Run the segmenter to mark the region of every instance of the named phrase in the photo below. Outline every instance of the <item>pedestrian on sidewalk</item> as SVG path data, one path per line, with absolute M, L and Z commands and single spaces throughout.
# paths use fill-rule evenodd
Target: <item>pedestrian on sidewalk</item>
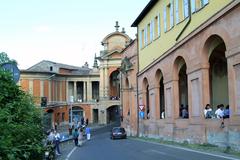
M 81 128 L 79 129 L 78 142 L 78 146 L 82 146 L 83 142 L 83 129 Z
M 90 134 L 90 129 L 87 125 L 86 131 L 85 131 L 87 136 L 87 140 L 90 140 L 91 132 Z
M 55 140 L 54 140 L 56 148 L 56 155 L 61 155 L 60 148 L 59 149 L 60 139 L 60 134 L 55 130 L 54 132 Z
M 76 146 L 78 146 L 78 138 L 79 134 L 77 129 L 76 128 L 73 134 L 73 137 L 75 145 Z

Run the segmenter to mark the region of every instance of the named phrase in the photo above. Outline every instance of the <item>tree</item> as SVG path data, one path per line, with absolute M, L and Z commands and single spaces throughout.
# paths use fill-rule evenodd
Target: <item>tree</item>
M 12 79 L 10 72 L 3 71 L 0 67 L 0 130 L 1 131 L 0 138 L 0 159 L 18 160 L 27 159 L 33 159 L 35 160 L 42 159 L 42 154 L 43 146 L 42 142 L 43 138 L 42 125 L 41 111 L 35 106 L 32 96 L 26 93 L 19 88 Z M 7 60 L 6 56 L 2 56 Z M 3 62 L 3 60 L 0 61 Z
M 7 53 L 3 52 L 0 52 L 0 64 L 7 63 L 8 62 L 13 63 L 17 65 L 17 64 L 16 60 L 13 60 L 12 58 L 12 60 L 8 57 Z

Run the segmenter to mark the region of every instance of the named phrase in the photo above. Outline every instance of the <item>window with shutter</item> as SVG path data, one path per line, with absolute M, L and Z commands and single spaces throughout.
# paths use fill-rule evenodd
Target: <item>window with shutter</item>
M 188 0 L 184 0 L 184 18 L 187 18 L 189 16 L 188 9 Z
M 173 7 L 173 0 L 171 0 L 170 7 L 169 5 L 170 13 L 170 27 L 171 29 L 174 25 L 174 15 L 173 10 L 174 12 Z
M 179 4 L 178 0 L 175 0 L 175 5 L 176 19 L 176 24 L 180 23 L 179 22 Z
M 168 31 L 167 30 L 167 18 L 166 7 L 164 7 L 164 13 L 163 11 L 164 21 L 164 32 Z

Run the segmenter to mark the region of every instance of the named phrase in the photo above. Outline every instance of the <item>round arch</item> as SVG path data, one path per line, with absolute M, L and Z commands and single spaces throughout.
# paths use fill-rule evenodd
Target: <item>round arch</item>
M 158 90 L 156 94 L 157 95 L 156 100 L 156 106 L 157 104 L 156 112 L 156 116 L 159 120 L 160 117 L 160 119 L 164 119 L 165 117 L 165 97 L 164 90 L 163 75 L 161 70 L 159 69 L 158 69 L 155 74 L 155 85 L 158 89 L 156 90 Z
M 226 105 L 230 104 L 229 103 L 228 84 L 228 68 L 227 59 L 225 54 L 226 50 L 226 44 L 222 37 L 218 35 L 214 34 L 209 37 L 208 38 L 204 44 L 203 53 L 203 61 L 209 65 L 209 89 L 210 95 L 209 100 L 210 98 L 210 104 L 212 105 L 213 109 L 217 109 L 217 106 L 221 104 Z
M 111 99 L 118 100 L 120 96 L 120 74 L 119 70 L 115 69 L 117 70 L 115 70 L 110 73 L 109 80 L 110 85 L 108 86 L 110 86 L 109 93 Z
M 106 117 L 107 121 L 108 124 L 114 122 L 120 122 L 120 106 L 118 105 L 111 105 L 113 106 L 109 106 L 106 110 L 107 112 L 106 116 L 108 117 Z
M 151 118 L 150 117 L 150 106 L 149 91 L 149 84 L 147 79 L 146 76 L 143 80 L 143 97 L 145 108 L 145 114 L 147 119 Z
M 178 113 L 179 117 L 182 118 L 187 118 L 189 117 L 188 98 L 188 84 L 187 69 L 187 65 L 184 58 L 181 56 L 179 56 L 175 59 L 174 64 L 174 69 L 173 76 L 178 82 L 178 100 L 176 104 L 179 105 L 179 108 L 174 112 Z

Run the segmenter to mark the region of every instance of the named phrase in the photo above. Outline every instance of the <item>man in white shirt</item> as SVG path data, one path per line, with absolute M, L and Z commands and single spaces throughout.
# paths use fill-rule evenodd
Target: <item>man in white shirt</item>
M 216 117 L 220 119 L 223 118 L 224 114 L 224 109 L 223 111 L 224 105 L 222 104 L 217 106 L 219 107 L 218 108 L 215 112 Z

